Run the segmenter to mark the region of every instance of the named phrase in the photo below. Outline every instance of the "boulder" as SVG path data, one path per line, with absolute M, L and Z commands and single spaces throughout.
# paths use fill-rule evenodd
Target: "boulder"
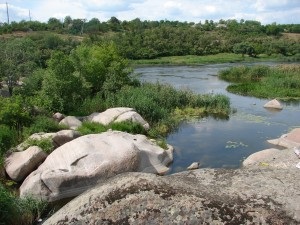
M 169 170 L 167 165 L 172 160 L 171 156 L 172 148 L 168 150 L 164 150 L 148 139 L 143 135 L 134 135 L 122 132 L 110 131 L 99 134 L 93 134 L 80 137 L 63 145 L 52 152 L 41 166 L 27 177 L 20 188 L 20 195 L 24 196 L 29 194 L 50 201 L 55 201 L 61 199 L 78 195 L 89 188 L 102 181 L 117 174 L 129 171 L 136 171 L 152 173 L 163 174 Z
M 59 122 L 66 117 L 62 114 L 58 112 L 54 114 L 53 114 L 52 118 L 56 121 Z
M 62 130 L 58 132 L 57 132 L 55 136 L 53 136 L 52 140 L 56 148 L 64 144 L 77 138 L 81 136 L 79 132 L 78 131 L 70 130 Z
M 104 125 L 107 125 L 113 122 L 131 121 L 134 122 L 141 124 L 146 130 L 149 129 L 149 125 L 141 116 L 141 115 L 136 112 L 131 108 L 120 107 L 118 108 L 111 108 L 106 110 L 106 111 L 99 113 L 94 113 L 87 117 L 88 120 L 94 122 L 100 123 Z
M 199 168 L 199 162 L 193 162 L 189 167 L 188 165 L 187 170 L 194 170 Z
M 298 157 L 297 157 L 292 149 L 278 150 L 279 149 L 270 148 L 272 149 L 268 149 L 257 152 L 252 154 L 243 161 L 243 167 L 252 168 L 252 167 L 257 168 L 261 168 L 265 167 L 272 168 L 291 169 L 295 168 L 296 165 L 299 161 Z
M 27 150 L 20 152 L 14 152 L 9 155 L 5 160 L 4 165 L 5 165 L 5 169 L 7 173 L 11 179 L 18 182 L 23 180 L 33 171 L 47 158 L 47 154 L 46 153 L 42 151 L 42 149 L 36 146 L 32 146 L 27 149 Z
M 82 122 L 77 118 L 73 116 L 68 116 L 66 117 L 59 122 L 60 125 L 64 125 L 70 128 L 71 129 L 76 130 L 77 128 L 81 126 Z
M 270 101 L 265 104 L 264 107 L 267 108 L 281 110 L 283 109 L 283 107 L 280 102 L 276 99 L 274 99 Z
M 116 176 L 84 193 L 70 202 L 45 221 L 44 225 L 57 224 L 61 225 L 90 224 L 289 224 L 293 225 L 300 224 L 300 191 L 299 187 L 300 179 L 299 172 L 295 170 L 288 171 L 284 169 L 276 170 L 249 170 L 241 169 L 233 170 L 211 169 L 200 169 L 167 176 L 157 176 L 152 174 L 136 173 L 126 173 Z
M 280 138 L 276 139 L 268 140 L 268 142 L 272 144 L 281 146 L 287 148 L 291 148 L 300 146 L 300 128 L 296 128 L 287 134 L 282 135 Z

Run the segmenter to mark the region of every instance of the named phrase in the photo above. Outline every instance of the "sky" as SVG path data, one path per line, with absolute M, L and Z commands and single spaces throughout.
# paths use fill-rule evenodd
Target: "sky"
M 217 22 L 221 19 L 252 20 L 260 21 L 263 24 L 270 24 L 274 22 L 278 24 L 300 24 L 300 0 L 201 0 L 6 0 L 0 0 L 0 22 L 7 22 L 6 3 L 7 1 L 10 21 L 29 20 L 29 11 L 32 20 L 47 22 L 49 18 L 54 17 L 63 20 L 66 16 L 70 16 L 74 19 L 88 19 L 97 18 L 101 21 L 108 21 L 113 15 L 120 20 L 125 20 L 129 21 L 139 17 L 142 20 L 157 20 L 184 21 L 197 23 L 201 21 L 210 20 Z

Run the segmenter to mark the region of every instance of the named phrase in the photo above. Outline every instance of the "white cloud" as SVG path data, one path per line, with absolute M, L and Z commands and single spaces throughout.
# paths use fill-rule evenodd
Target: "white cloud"
M 28 19 L 28 10 L 31 9 L 32 19 L 43 21 L 47 21 L 51 17 L 55 17 L 62 18 L 69 14 L 73 18 L 84 18 L 89 19 L 96 17 L 102 21 L 107 21 L 110 17 L 115 16 L 121 20 L 131 20 L 138 17 L 142 20 L 161 20 L 165 19 L 169 20 L 190 21 L 199 22 L 207 19 L 217 21 L 221 19 L 239 19 L 259 20 L 263 23 L 277 22 L 278 23 L 300 23 L 300 0 L 217 0 L 213 1 L 207 0 L 169 0 L 165 1 L 157 0 L 50 0 L 23 0 L 10 0 L 10 10 L 14 20 Z M 6 15 L 5 11 L 6 9 L 5 3 L 0 5 L 0 17 L 1 21 L 5 21 Z

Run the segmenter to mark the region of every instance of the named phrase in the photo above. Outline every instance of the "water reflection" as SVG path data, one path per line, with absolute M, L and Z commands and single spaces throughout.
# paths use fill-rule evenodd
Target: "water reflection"
M 231 100 L 232 107 L 237 110 L 228 118 L 220 118 L 218 114 L 205 118 L 199 118 L 192 121 L 184 121 L 177 130 L 168 136 L 167 141 L 175 147 L 175 156 L 172 168 L 171 173 L 185 170 L 192 162 L 200 162 L 200 167 L 221 168 L 238 168 L 244 158 L 257 151 L 272 147 L 266 140 L 276 138 L 287 132 L 292 128 L 299 126 L 300 105 L 300 101 L 293 101 L 283 102 L 284 109 L 280 111 L 269 111 L 262 106 L 269 100 L 251 97 L 241 96 L 229 93 L 225 90 L 229 83 L 218 79 L 217 74 L 219 70 L 238 65 L 231 62 L 231 64 L 222 64 L 199 66 L 145 67 L 136 69 L 136 72 L 141 73 L 141 81 L 167 83 L 172 85 L 177 88 L 184 88 L 192 90 L 198 93 L 207 93 L 226 94 Z M 276 63 L 266 63 L 269 65 L 276 65 Z M 253 65 L 253 63 L 247 63 L 247 65 Z

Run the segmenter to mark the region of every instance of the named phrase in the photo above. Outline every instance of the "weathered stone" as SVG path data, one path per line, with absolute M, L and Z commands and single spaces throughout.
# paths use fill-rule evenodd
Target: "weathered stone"
M 127 173 L 119 175 L 102 184 L 95 187 L 76 198 L 63 207 L 44 223 L 44 225 L 55 224 L 59 225 L 92 224 L 218 224 L 288 224 L 295 225 L 300 223 L 300 191 L 299 186 L 300 178 L 298 170 L 270 170 L 266 169 L 260 170 L 248 170 L 242 169 L 230 170 L 200 169 L 162 177 L 151 174 L 135 173 Z
M 34 140 L 38 140 L 47 139 L 52 140 L 56 135 L 56 133 L 49 133 L 39 132 L 41 133 L 36 133 L 31 135 L 28 139 L 20 144 L 14 148 L 16 152 L 17 151 L 23 151 L 30 147 L 31 146 L 29 141 L 30 139 Z
M 283 107 L 280 102 L 276 99 L 274 99 L 268 102 L 264 105 L 265 108 L 269 108 L 273 109 L 282 110 L 283 108 Z
M 62 130 L 58 132 L 57 132 L 55 136 L 52 139 L 52 140 L 54 143 L 55 147 L 58 147 L 64 144 L 77 138 L 81 136 L 79 132 L 78 131 L 70 130 Z
M 59 122 L 66 117 L 62 114 L 58 112 L 54 114 L 53 114 L 52 118 L 58 122 Z
M 33 171 L 46 159 L 47 155 L 46 153 L 42 151 L 42 149 L 36 146 L 32 146 L 27 149 L 27 150 L 20 152 L 14 152 L 9 155 L 5 160 L 5 168 L 7 173 L 11 179 L 18 182 L 23 180 Z
M 76 196 L 99 182 L 123 172 L 130 171 L 138 171 L 161 174 L 166 173 L 168 170 L 165 163 L 171 162 L 170 156 L 171 148 L 167 152 L 149 140 L 143 135 L 134 135 L 122 132 L 113 131 L 99 134 L 93 134 L 80 137 L 63 145 L 52 152 L 41 166 L 27 177 L 20 188 L 20 195 L 23 196 L 28 194 L 51 201 L 58 200 L 64 198 Z
M 199 162 L 194 162 L 189 166 L 186 168 L 189 170 L 194 170 L 199 168 Z
M 276 139 L 268 140 L 268 142 L 272 144 L 281 146 L 287 148 L 291 148 L 300 146 L 300 128 L 296 128 L 287 134 L 282 135 L 280 138 Z
M 299 160 L 295 154 L 292 149 L 279 150 L 277 149 L 271 148 L 273 149 L 268 149 L 257 152 L 252 154 L 243 161 L 243 165 L 244 167 L 248 167 L 263 168 L 263 167 L 274 168 L 291 169 L 295 168 L 295 167 Z
M 94 122 L 100 123 L 104 125 L 107 125 L 113 122 L 117 122 L 130 121 L 138 123 L 142 125 L 146 130 L 149 129 L 149 124 L 143 119 L 141 115 L 136 112 L 131 108 L 120 107 L 118 108 L 111 108 L 106 110 L 106 111 L 99 113 L 94 113 L 87 117 L 87 120 Z
M 68 116 L 66 117 L 59 122 L 60 125 L 65 125 L 71 129 L 75 130 L 76 129 L 82 125 L 82 122 L 77 118 L 73 116 Z

